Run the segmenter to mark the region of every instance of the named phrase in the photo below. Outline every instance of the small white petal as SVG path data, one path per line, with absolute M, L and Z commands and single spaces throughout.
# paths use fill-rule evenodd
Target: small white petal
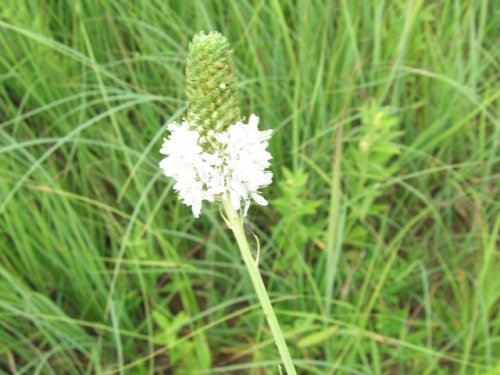
M 258 126 L 259 121 L 259 117 L 254 114 L 251 114 L 249 118 L 248 126 L 249 125 L 254 126 Z
M 268 201 L 260 195 L 256 193 L 254 193 L 253 192 L 252 197 L 258 205 L 266 206 L 268 203 Z
M 244 211 L 244 217 L 246 217 L 250 206 L 250 200 L 246 200 L 245 202 Z
M 193 203 L 192 207 L 192 211 L 195 218 L 199 218 L 199 216 L 201 212 L 201 201 L 197 201 Z
M 235 191 L 231 191 L 229 192 L 231 203 L 232 205 L 235 210 L 239 210 L 240 206 L 240 197 Z

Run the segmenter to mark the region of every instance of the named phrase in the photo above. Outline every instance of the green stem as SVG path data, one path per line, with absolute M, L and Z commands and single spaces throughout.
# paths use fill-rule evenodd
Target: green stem
M 248 272 L 270 328 L 285 368 L 288 375 L 296 375 L 297 373 L 280 327 L 258 268 L 258 264 L 251 252 L 243 227 L 243 219 L 240 213 L 233 208 L 230 201 L 226 198 L 222 203 L 225 211 L 227 223 L 235 237 Z

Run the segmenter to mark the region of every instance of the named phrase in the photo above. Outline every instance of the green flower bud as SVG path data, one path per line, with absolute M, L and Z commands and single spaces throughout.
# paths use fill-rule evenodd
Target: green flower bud
M 233 51 L 226 38 L 216 31 L 206 34 L 202 32 L 195 35 L 190 45 L 186 69 L 186 92 L 188 107 L 186 120 L 195 126 L 196 130 L 203 136 L 212 131 L 220 132 L 226 130 L 230 125 L 242 120 L 240 112 L 236 77 L 234 71 Z

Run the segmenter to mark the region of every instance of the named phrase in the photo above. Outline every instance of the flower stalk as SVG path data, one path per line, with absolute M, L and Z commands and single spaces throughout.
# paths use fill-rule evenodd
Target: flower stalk
M 224 210 L 226 223 L 233 233 L 237 242 L 239 248 L 244 262 L 254 287 L 255 291 L 264 313 L 285 368 L 288 375 L 295 375 L 297 374 L 289 351 L 272 305 L 261 276 L 258 265 L 258 260 L 254 259 L 246 237 L 243 225 L 244 219 L 240 213 L 234 209 L 229 199 L 227 198 L 222 201 Z

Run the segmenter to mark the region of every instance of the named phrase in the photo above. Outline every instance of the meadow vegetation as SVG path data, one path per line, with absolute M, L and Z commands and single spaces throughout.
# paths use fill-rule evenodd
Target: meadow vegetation
M 256 233 L 260 240 L 260 268 L 297 367 L 304 374 L 500 374 L 500 264 L 499 260 L 500 204 L 500 158 L 498 18 L 493 1 L 441 0 L 308 1 L 304 0 L 180 1 L 3 1 L 0 13 L 0 374 L 276 374 L 279 357 L 235 244 L 216 205 L 205 206 L 199 220 L 181 203 L 158 167 L 166 123 L 181 120 L 185 112 L 184 73 L 188 42 L 197 31 L 219 30 L 234 46 L 243 115 L 259 114 L 262 128 L 274 129 L 272 144 L 274 183 L 264 191 L 269 207 L 251 206 L 246 227 L 250 240 Z

